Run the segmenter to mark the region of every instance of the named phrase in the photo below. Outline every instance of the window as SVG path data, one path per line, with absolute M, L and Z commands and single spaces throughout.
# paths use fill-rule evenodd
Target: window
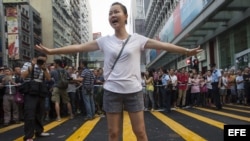
M 227 33 L 223 33 L 220 37 L 219 35 L 218 43 L 219 49 L 219 54 L 223 53 L 223 55 L 219 55 L 220 59 L 219 57 L 221 63 L 221 67 L 220 67 L 221 69 L 228 68 L 231 66 L 231 61 L 232 57 L 231 55 L 230 40 L 229 36 L 230 36 L 229 32 L 225 32 Z
M 247 45 L 247 31 L 246 26 L 241 26 L 243 25 L 239 26 L 233 29 L 234 35 L 234 45 L 235 53 L 238 53 L 248 48 Z

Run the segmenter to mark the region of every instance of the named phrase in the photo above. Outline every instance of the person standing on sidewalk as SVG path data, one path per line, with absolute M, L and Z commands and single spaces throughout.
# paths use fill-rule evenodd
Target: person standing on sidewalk
M 70 77 L 68 73 L 65 69 L 62 68 L 63 65 L 62 60 L 58 59 L 55 59 L 54 62 L 55 70 L 54 70 L 50 72 L 51 76 L 54 80 L 54 85 L 53 87 L 51 100 L 55 103 L 55 109 L 57 117 L 56 119 L 57 121 L 61 121 L 60 108 L 60 101 L 61 99 L 64 104 L 68 104 L 67 105 L 68 112 L 70 116 L 70 119 L 73 119 L 72 107 L 71 106 L 70 99 L 67 92 L 67 88 L 63 89 L 58 87 L 58 82 L 59 82 L 61 78 L 62 80 L 61 76 L 66 75 L 69 80 Z
M 84 117 L 84 121 L 85 121 L 89 120 L 94 119 L 95 113 L 95 105 L 93 93 L 94 81 L 94 75 L 92 71 L 88 69 L 88 63 L 89 62 L 81 60 L 80 65 L 83 69 L 80 76 L 77 80 L 81 82 L 82 82 L 82 96 L 86 112 L 86 116 Z
M 212 72 L 212 79 L 211 81 L 214 100 L 215 105 L 217 110 L 221 110 L 222 108 L 221 100 L 220 99 L 220 95 L 219 91 L 221 86 L 221 76 L 222 78 L 221 72 L 220 70 L 216 68 L 216 64 L 212 63 L 214 64 L 210 64 L 210 65 Z
M 77 85 L 79 82 L 75 79 L 77 79 L 77 75 L 74 71 L 74 67 L 73 66 L 69 66 L 67 69 L 68 73 L 69 73 L 70 79 L 67 90 L 68 96 L 69 96 L 72 109 L 72 113 L 75 115 L 77 114 L 76 103 L 77 99 L 76 101 L 77 97 L 77 92 L 76 94 Z
M 119 140 L 121 130 L 120 125 L 122 118 L 123 108 L 128 111 L 134 133 L 138 140 L 142 141 L 146 141 L 148 140 L 145 128 L 144 115 L 144 106 L 142 89 L 141 82 L 141 73 L 140 64 L 141 52 L 145 49 L 154 49 L 163 50 L 176 53 L 184 54 L 188 56 L 192 56 L 202 51 L 200 47 L 189 49 L 172 44 L 162 42 L 142 36 L 136 33 L 130 35 L 126 30 L 125 26 L 127 23 L 128 15 L 126 7 L 122 3 L 116 2 L 111 5 L 109 12 L 109 22 L 115 32 L 113 36 L 108 35 L 86 43 L 77 45 L 71 45 L 64 47 L 51 49 L 41 45 L 36 45 L 36 49 L 37 49 L 51 55 L 56 54 L 69 54 L 79 52 L 86 52 L 100 50 L 104 52 L 104 76 L 105 80 L 104 87 L 103 107 L 106 114 L 109 134 L 108 135 L 109 141 L 115 141 Z M 112 67 L 120 51 L 125 43 L 124 49 L 113 70 Z M 126 40 L 128 44 L 125 44 Z
M 37 137 L 49 136 L 52 134 L 48 133 L 45 133 L 44 130 L 42 120 L 44 114 L 45 108 L 44 104 L 45 100 L 45 97 L 40 96 L 40 94 L 35 95 L 33 94 L 24 93 L 24 141 L 33 141 L 33 139 L 32 139 L 34 135 Z M 47 59 L 47 55 L 42 53 L 40 53 L 34 58 L 33 58 L 31 62 L 25 62 L 21 70 L 21 76 L 24 80 L 25 81 L 29 81 L 33 77 L 35 82 L 38 83 L 43 83 L 44 79 L 49 81 L 51 78 L 48 69 L 47 69 L 45 64 Z M 33 75 L 33 76 L 30 75 L 34 74 Z M 33 85 L 35 84 L 30 84 Z
M 178 75 L 177 74 L 178 86 L 178 91 L 177 106 L 179 106 L 181 108 L 185 106 L 186 104 L 186 95 L 187 87 L 188 79 L 188 75 L 185 74 L 186 70 L 184 68 L 180 71 L 182 72 Z
M 14 99 L 17 89 L 17 84 L 13 78 L 13 73 L 12 69 L 8 68 L 4 68 L 5 76 L 2 81 L 3 85 L 4 83 L 5 89 L 3 99 L 4 118 L 4 126 L 8 126 L 11 122 L 13 116 L 13 118 L 14 123 L 19 123 L 19 112 L 18 105 L 15 101 Z

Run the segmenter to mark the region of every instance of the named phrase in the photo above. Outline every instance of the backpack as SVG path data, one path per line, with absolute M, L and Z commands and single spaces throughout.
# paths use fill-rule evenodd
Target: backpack
M 58 87 L 60 89 L 67 89 L 68 87 L 69 82 L 67 72 L 64 70 L 59 71 L 61 70 L 57 70 L 58 74 L 59 77 L 57 78 L 59 78 L 58 81 L 57 85 L 55 86 Z

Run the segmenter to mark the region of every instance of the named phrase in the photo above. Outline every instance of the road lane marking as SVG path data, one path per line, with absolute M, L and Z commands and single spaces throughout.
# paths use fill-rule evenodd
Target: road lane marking
M 250 108 L 249 106 L 240 105 L 230 104 L 225 104 L 225 106 L 231 106 L 243 108 Z
M 0 133 L 3 133 L 13 129 L 24 125 L 24 123 L 18 123 L 20 124 L 15 124 L 7 126 L 8 127 L 0 128 Z
M 123 141 L 137 141 L 136 137 L 132 129 L 132 125 L 129 117 L 128 112 L 123 112 Z
M 206 139 L 200 136 L 194 132 L 183 126 L 177 122 L 170 118 L 169 118 L 165 115 L 159 112 L 151 112 L 152 114 L 166 125 L 178 134 L 183 138 L 186 140 L 191 141 L 206 141 Z
M 203 116 L 193 113 L 191 113 L 191 112 L 180 109 L 175 110 L 178 112 L 186 115 L 201 121 L 213 126 L 217 127 L 221 129 L 224 129 L 224 125 L 226 125 L 224 123 L 220 122 L 217 121 Z
M 100 119 L 100 117 L 96 117 L 95 119 L 87 121 L 80 127 L 69 137 L 65 140 L 68 141 L 81 141 L 85 140 L 85 139 L 93 129 L 99 121 Z
M 193 108 L 208 112 L 217 114 L 230 117 L 233 118 L 245 121 L 250 122 L 250 118 L 242 116 L 232 114 L 219 111 L 212 110 L 203 108 L 195 107 L 193 107 Z
M 70 119 L 68 118 L 62 118 L 60 122 L 56 121 L 54 121 L 44 126 L 44 132 L 46 132 L 51 129 L 67 121 L 68 120 Z M 20 137 L 14 140 L 15 141 L 23 141 L 23 137 L 25 137 L 23 136 L 21 137 Z
M 223 109 L 231 110 L 245 113 L 250 113 L 250 111 L 248 110 L 244 110 L 235 108 L 227 107 L 223 107 Z

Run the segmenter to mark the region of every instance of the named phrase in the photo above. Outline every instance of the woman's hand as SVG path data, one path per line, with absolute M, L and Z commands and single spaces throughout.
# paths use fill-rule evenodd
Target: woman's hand
M 44 53 L 49 55 L 50 53 L 51 55 L 51 49 L 50 49 L 46 47 L 41 44 L 37 45 L 36 44 L 35 48 L 40 51 Z
M 187 49 L 187 54 L 186 52 L 187 56 L 194 56 L 199 53 L 203 51 L 203 49 L 200 49 L 200 46 L 197 47 L 192 49 Z

